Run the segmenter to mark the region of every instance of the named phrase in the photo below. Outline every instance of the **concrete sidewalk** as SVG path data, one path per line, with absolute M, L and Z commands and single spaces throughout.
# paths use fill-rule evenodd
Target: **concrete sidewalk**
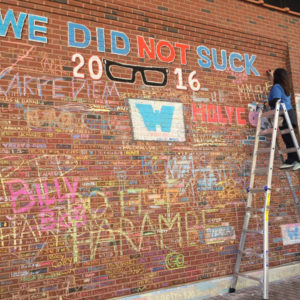
M 233 276 L 224 276 L 226 277 L 215 278 L 200 281 L 158 290 L 148 291 L 144 293 L 122 297 L 115 298 L 113 299 L 128 300 L 239 300 L 263 300 L 262 288 L 258 285 L 253 285 L 257 282 L 243 278 L 239 278 L 237 286 L 238 290 L 234 293 L 227 295 L 232 277 Z M 269 291 L 269 300 L 300 300 L 300 262 L 297 262 L 270 268 L 269 276 L 270 280 Z M 262 270 L 255 270 L 244 274 L 256 277 L 261 278 L 262 274 Z
M 292 277 L 285 280 L 275 281 L 269 284 L 269 300 L 300 300 L 300 276 Z M 262 300 L 263 296 L 261 287 L 257 286 L 255 287 L 251 287 L 239 290 L 234 293 L 217 296 L 204 299 L 207 300 Z

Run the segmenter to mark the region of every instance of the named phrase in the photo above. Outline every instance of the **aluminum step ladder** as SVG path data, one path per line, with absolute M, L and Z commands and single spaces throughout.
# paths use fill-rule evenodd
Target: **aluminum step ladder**
M 278 100 L 274 110 L 270 110 L 264 113 L 261 107 L 259 112 L 255 140 L 249 188 L 247 189 L 248 193 L 247 200 L 246 212 L 235 266 L 234 271 L 229 290 L 229 294 L 235 292 L 238 278 L 239 276 L 253 280 L 258 281 L 262 287 L 264 300 L 268 300 L 269 294 L 269 234 L 268 229 L 272 177 L 276 143 L 278 132 L 280 132 L 280 135 L 290 133 L 295 147 L 281 150 L 281 153 L 286 153 L 297 152 L 300 161 L 300 150 L 294 130 L 287 111 L 285 105 Z M 244 251 L 244 248 L 247 234 L 257 234 L 263 236 L 263 253 L 254 253 L 254 255 L 263 259 L 263 274 L 262 278 L 247 275 L 239 272 L 242 258 L 243 255 L 249 255 L 248 251 Z M 261 212 L 264 218 L 262 230 L 249 230 L 248 227 L 252 212 Z M 270 153 L 268 168 L 257 168 L 257 157 L 259 153 Z M 253 195 L 257 193 L 264 193 L 264 208 L 253 208 L 252 205 Z M 271 146 L 267 148 L 259 148 L 260 136 L 271 136 Z M 266 185 L 258 187 L 254 186 L 255 175 L 263 175 L 267 176 Z M 281 130 L 278 128 L 280 115 L 284 115 L 286 121 L 289 129 Z M 267 118 L 273 127 L 261 131 L 261 122 L 263 117 Z

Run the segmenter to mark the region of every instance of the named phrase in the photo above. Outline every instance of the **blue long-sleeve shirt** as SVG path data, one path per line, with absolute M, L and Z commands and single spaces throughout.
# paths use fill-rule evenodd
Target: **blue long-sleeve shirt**
M 291 110 L 292 108 L 291 101 L 291 97 L 286 95 L 284 90 L 280 84 L 274 84 L 272 88 L 268 97 L 268 101 L 270 102 L 275 99 L 281 99 L 281 102 L 285 104 L 287 110 Z

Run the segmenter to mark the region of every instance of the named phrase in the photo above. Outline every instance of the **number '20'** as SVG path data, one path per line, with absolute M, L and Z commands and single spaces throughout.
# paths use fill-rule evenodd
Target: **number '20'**
M 88 64 L 88 68 L 91 79 L 98 80 L 102 77 L 103 71 L 103 65 L 101 60 L 98 56 L 94 55 L 89 58 Z M 76 62 L 76 60 L 80 60 L 79 61 L 78 65 L 74 67 L 73 71 L 73 75 L 74 77 L 83 79 L 85 78 L 85 74 L 84 73 L 80 73 L 80 69 L 84 66 L 85 62 L 84 58 L 81 54 L 77 53 L 72 55 L 72 62 Z M 94 68 L 95 65 L 95 70 Z

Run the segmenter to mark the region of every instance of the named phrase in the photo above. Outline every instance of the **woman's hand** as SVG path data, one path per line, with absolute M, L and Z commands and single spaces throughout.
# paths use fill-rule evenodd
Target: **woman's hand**
M 274 70 L 270 69 L 266 71 L 269 78 L 269 80 L 273 80 L 273 78 Z

